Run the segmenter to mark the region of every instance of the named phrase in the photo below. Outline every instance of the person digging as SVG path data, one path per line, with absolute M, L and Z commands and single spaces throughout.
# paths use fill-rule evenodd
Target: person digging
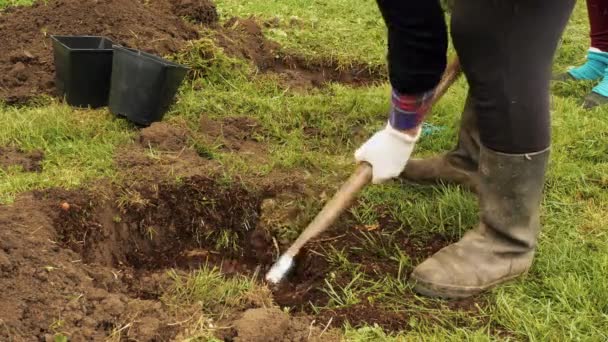
M 574 0 L 511 0 L 497 1 L 475 0 L 455 0 L 451 6 L 451 37 L 469 87 L 461 121 L 458 142 L 452 151 L 426 159 L 409 159 L 420 136 L 422 123 L 434 91 L 446 66 L 447 29 L 440 1 L 376 0 L 388 30 L 388 56 L 389 78 L 392 89 L 391 108 L 387 124 L 355 151 L 355 161 L 371 163 L 373 170 L 372 183 L 378 184 L 399 177 L 414 182 L 442 182 L 462 184 L 476 192 L 479 198 L 480 223 L 457 242 L 442 249 L 416 267 L 409 278 L 415 292 L 423 295 L 447 298 L 462 298 L 478 294 L 527 272 L 532 265 L 540 229 L 540 206 L 550 149 L 549 85 L 551 78 L 551 66 L 558 42 L 574 7 Z

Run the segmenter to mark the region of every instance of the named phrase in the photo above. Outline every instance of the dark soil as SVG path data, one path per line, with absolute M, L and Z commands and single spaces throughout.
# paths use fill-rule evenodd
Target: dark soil
M 305 89 L 323 86 L 329 82 L 334 82 L 352 85 L 369 85 L 381 81 L 385 81 L 386 71 L 380 67 L 370 67 L 362 63 L 358 65 L 356 63 L 347 67 L 341 66 L 334 61 L 320 60 L 309 60 L 301 56 L 284 51 L 279 44 L 266 38 L 263 34 L 261 26 L 253 19 L 237 18 L 230 18 L 224 25 L 224 29 L 216 30 L 216 40 L 228 55 L 251 60 L 261 73 L 268 73 L 277 75 L 286 87 L 297 89 Z
M 268 253 L 269 241 L 261 239 L 264 235 L 255 232 L 260 198 L 240 187 L 225 187 L 208 178 L 194 177 L 176 185 L 166 182 L 155 184 L 141 184 L 118 190 L 118 195 L 107 202 L 94 201 L 90 199 L 66 199 L 70 206 L 69 210 L 61 212 L 56 226 L 61 236 L 60 242 L 83 255 L 84 262 L 116 267 L 122 265 L 129 265 L 136 269 L 152 269 L 181 266 L 177 261 L 187 262 L 187 256 L 181 253 L 194 249 L 213 250 L 228 258 L 248 259 L 254 265 L 272 260 Z M 216 248 L 215 244 L 222 232 L 229 232 L 238 244 L 248 240 L 253 243 L 233 248 Z
M 188 140 L 190 135 L 187 129 L 176 125 L 172 125 L 164 122 L 156 122 L 151 125 L 141 130 L 139 138 L 140 145 L 145 148 L 153 148 L 165 151 L 172 151 L 174 152 L 182 150 L 187 147 Z
M 219 18 L 215 4 L 209 0 L 175 0 L 173 4 L 173 12 L 177 15 L 199 24 L 211 25 L 217 22 Z
M 199 18 L 206 3 L 209 7 L 208 13 L 216 11 L 209 2 L 197 1 L 175 3 L 174 9 L 169 0 L 159 0 L 148 4 L 142 0 L 53 0 L 36 2 L 32 7 L 16 7 L 7 9 L 4 13 L 0 13 L 0 44 L 4 52 L 0 55 L 0 99 L 10 103 L 22 103 L 39 94 L 54 94 L 54 68 L 51 35 L 101 35 L 111 38 L 114 43 L 161 55 L 166 55 L 179 51 L 187 40 L 198 38 L 198 34 L 194 27 L 182 20 L 179 16 L 194 14 Z M 215 21 L 218 17 L 209 17 L 208 20 Z
M 44 158 L 44 154 L 41 150 L 36 150 L 29 152 L 25 152 L 20 149 L 11 147 L 0 147 L 0 168 L 6 170 L 11 167 L 15 166 L 19 167 L 26 172 L 42 172 L 42 162 Z
M 223 338 L 236 342 L 276 342 L 291 341 L 295 342 L 316 341 L 341 341 L 336 336 L 322 335 L 321 329 L 317 326 L 313 326 L 308 318 L 304 318 L 292 317 L 283 311 L 276 308 L 270 309 L 260 308 L 245 311 L 238 319 L 233 322 L 233 329 L 230 335 Z

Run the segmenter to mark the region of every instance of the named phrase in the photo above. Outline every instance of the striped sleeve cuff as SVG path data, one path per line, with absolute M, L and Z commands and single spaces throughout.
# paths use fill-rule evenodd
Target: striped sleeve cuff
M 429 108 L 434 94 L 434 90 L 418 95 L 411 95 L 399 94 L 393 89 L 391 99 L 391 107 L 389 121 L 392 127 L 399 130 L 404 130 L 416 128 L 421 124 Z

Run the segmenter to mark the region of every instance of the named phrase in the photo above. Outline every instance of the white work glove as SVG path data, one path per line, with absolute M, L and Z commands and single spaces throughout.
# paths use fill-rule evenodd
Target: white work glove
M 394 129 L 389 122 L 384 129 L 376 133 L 355 152 L 355 158 L 357 162 L 365 161 L 372 165 L 373 176 L 372 181 L 375 185 L 399 176 L 404 170 L 414 148 L 415 144 L 420 136 L 421 129 L 419 128 L 417 135 L 414 137 Z

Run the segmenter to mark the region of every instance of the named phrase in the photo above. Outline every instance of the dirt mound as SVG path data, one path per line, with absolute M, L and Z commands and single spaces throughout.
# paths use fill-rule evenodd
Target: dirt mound
M 220 120 L 213 120 L 205 116 L 201 116 L 199 123 L 200 131 L 203 135 L 203 139 L 205 143 L 213 145 L 220 145 L 224 150 L 235 152 L 241 152 L 262 157 L 266 154 L 266 148 L 258 141 L 262 139 L 264 133 L 261 124 L 253 118 L 241 116 L 239 117 L 227 117 Z
M 139 140 L 140 143 L 145 149 L 150 147 L 166 151 L 178 151 L 184 149 L 186 146 L 189 138 L 189 134 L 186 128 L 162 122 L 156 122 L 151 125 L 141 130 Z
M 184 17 L 196 23 L 211 25 L 217 22 L 219 18 L 215 4 L 209 0 L 178 0 L 174 2 L 173 9 L 174 13 L 180 17 Z
M 161 55 L 177 52 L 186 40 L 198 37 L 196 30 L 172 12 L 172 6 L 170 0 L 159 0 L 150 4 L 144 0 L 53 0 L 51 1 L 39 1 L 30 7 L 20 7 L 10 8 L 0 15 L 0 45 L 3 49 L 0 59 L 0 99 L 10 103 L 24 102 L 33 96 L 43 93 L 51 94 L 54 89 L 54 65 L 50 35 L 102 35 L 110 38 L 116 43 Z M 175 7 L 180 14 L 188 9 L 187 5 Z M 197 2 L 201 7 L 203 2 Z
M 278 54 L 281 48 L 279 44 L 273 41 L 266 39 L 262 32 L 262 28 L 252 19 L 248 19 L 233 17 L 224 23 L 224 30 L 218 30 L 216 35 L 218 43 L 228 55 L 251 60 L 260 70 L 265 71 L 273 67 L 278 57 Z
M 25 152 L 20 149 L 12 147 L 0 147 L 0 168 L 5 170 L 13 166 L 18 166 L 27 172 L 42 172 L 42 162 L 44 158 L 44 152 L 37 150 L 30 152 Z
M 274 342 L 291 341 L 295 342 L 314 341 L 340 341 L 328 334 L 323 336 L 321 331 L 318 327 L 312 326 L 309 319 L 291 317 L 286 313 L 276 308 L 258 308 L 245 311 L 240 318 L 233 323 L 233 329 L 231 339 L 236 342 Z
M 335 61 L 325 60 L 310 60 L 283 50 L 279 44 L 266 38 L 263 33 L 260 25 L 252 18 L 239 18 L 233 17 L 225 23 L 223 29 L 216 31 L 215 36 L 218 43 L 228 55 L 251 60 L 261 72 L 275 74 L 279 77 L 288 88 L 303 89 L 322 86 L 329 82 L 334 82 L 352 85 L 367 85 L 385 80 L 386 72 L 383 67 L 370 67 L 363 63 L 353 63 L 347 67 L 338 65 Z

